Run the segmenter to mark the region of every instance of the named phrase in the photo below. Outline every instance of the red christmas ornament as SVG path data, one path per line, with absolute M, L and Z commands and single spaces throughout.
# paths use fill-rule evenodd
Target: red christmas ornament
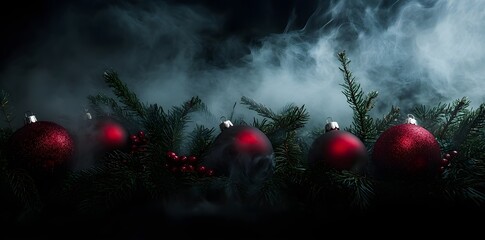
M 309 151 L 308 159 L 310 166 L 322 164 L 325 166 L 338 170 L 346 170 L 357 169 L 367 162 L 367 152 L 363 143 L 354 135 L 348 132 L 339 130 L 338 123 L 334 122 L 328 122 L 326 125 L 326 133 L 317 138 L 313 143 Z
M 262 181 L 272 175 L 274 166 L 274 153 L 271 143 L 265 134 L 258 129 L 251 126 L 247 126 L 243 125 L 235 126 L 229 121 L 224 121 L 219 125 L 222 131 L 215 140 L 211 150 L 205 159 L 204 165 L 209 168 L 214 170 L 212 171 L 207 170 L 207 174 L 216 174 L 228 176 L 237 181 L 252 182 Z
M 96 138 L 101 148 L 108 151 L 117 149 L 121 149 L 126 147 L 128 142 L 128 136 L 127 132 L 123 126 L 119 123 L 112 120 L 100 120 L 96 125 Z M 139 137 L 133 137 L 132 140 L 135 141 L 139 141 Z
M 381 134 L 374 146 L 372 158 L 375 166 L 376 176 L 384 178 L 400 178 L 415 179 L 430 178 L 434 177 L 440 173 L 440 169 L 443 165 L 443 161 L 441 157 L 440 147 L 437 141 L 433 135 L 423 127 L 416 125 L 416 121 L 411 114 L 405 124 L 401 124 L 390 128 Z
M 25 168 L 36 171 L 52 171 L 68 164 L 73 157 L 74 149 L 74 142 L 68 131 L 63 127 L 55 123 L 47 121 L 37 121 L 36 117 L 33 115 L 26 115 L 26 125 L 14 132 L 9 141 L 10 164 L 15 167 Z

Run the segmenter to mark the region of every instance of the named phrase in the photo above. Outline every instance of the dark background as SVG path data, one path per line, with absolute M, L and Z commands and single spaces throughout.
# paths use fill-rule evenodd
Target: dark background
M 329 1 L 267 0 L 205 1 L 189 0 L 175 1 L 14 1 L 3 7 L 0 16 L 2 36 L 0 40 L 0 88 L 9 92 L 15 116 L 14 128 L 22 126 L 22 113 L 31 109 L 41 119 L 56 121 L 71 129 L 78 129 L 77 120 L 81 118 L 88 94 L 110 93 L 102 80 L 102 72 L 108 69 L 118 71 L 121 77 L 139 96 L 144 102 L 157 102 L 168 107 L 178 104 L 194 95 L 200 95 L 216 116 L 227 114 L 234 102 L 245 95 L 276 109 L 293 102 L 307 105 L 312 118 L 309 127 L 318 126 L 330 115 L 344 126 L 351 123 L 351 110 L 341 92 L 341 80 L 336 53 L 345 49 L 352 62 L 352 69 L 365 90 L 378 90 L 380 94 L 374 114 L 380 116 L 394 104 L 406 110 L 418 104 L 434 105 L 441 101 L 446 103 L 466 95 L 475 107 L 484 101 L 485 25 L 485 1 Z M 437 223 L 443 215 L 449 222 L 452 215 L 429 210 L 429 219 L 420 219 L 412 214 L 422 209 L 402 209 L 371 222 L 364 216 L 345 216 L 324 222 L 330 226 L 375 227 L 379 230 L 386 222 L 397 231 L 411 231 L 402 227 L 405 218 L 411 218 L 414 227 L 443 233 L 452 223 L 446 222 L 436 228 L 425 224 Z M 112 216 L 109 222 L 114 225 L 103 226 L 105 218 L 90 222 L 89 228 L 105 232 L 103 236 L 108 236 L 121 226 L 135 225 L 127 230 L 133 239 L 149 232 L 158 232 L 156 224 L 170 220 L 158 218 L 157 212 L 150 214 L 134 211 L 133 215 Z M 271 236 L 271 222 L 279 225 L 278 231 L 283 234 L 295 230 L 291 225 L 299 223 L 303 225 L 299 229 L 319 230 L 321 226 L 304 215 L 295 215 L 291 222 L 285 222 L 289 216 L 269 215 L 258 220 L 239 223 L 250 228 L 245 234 L 265 230 L 265 236 Z M 210 219 L 209 223 L 202 224 L 197 220 L 187 224 L 187 228 L 199 229 L 204 237 L 220 231 L 206 228 L 212 223 L 220 228 L 244 229 L 236 226 L 237 222 L 225 223 L 225 219 Z M 44 231 L 57 223 L 72 232 L 86 222 L 75 219 L 67 224 L 54 220 L 41 225 Z M 183 236 L 186 229 L 183 224 L 174 224 L 172 231 Z M 216 127 L 218 118 L 196 120 Z M 249 119 L 252 115 L 239 106 L 236 112 Z M 462 220 L 469 217 L 452 212 Z M 391 217 L 397 224 L 385 221 Z M 169 226 L 161 231 L 171 231 Z

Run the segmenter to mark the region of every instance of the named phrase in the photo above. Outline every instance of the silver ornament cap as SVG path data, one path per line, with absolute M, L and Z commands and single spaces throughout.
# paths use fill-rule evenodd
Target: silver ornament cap
M 38 121 L 36 117 L 33 113 L 29 111 L 30 112 L 26 112 L 25 115 L 24 124 L 26 125 L 32 123 L 34 123 Z
M 338 122 L 332 120 L 332 118 L 327 118 L 327 120 L 325 126 L 325 132 L 329 132 L 335 130 L 340 130 L 338 123 Z
M 408 114 L 406 119 L 405 122 L 407 124 L 409 124 L 418 125 L 416 120 L 414 116 L 412 114 Z
M 88 109 L 83 109 L 85 110 L 85 114 L 84 118 L 87 120 L 92 120 L 92 116 Z
M 226 118 L 225 117 L 221 117 L 221 123 L 219 125 L 221 131 L 225 131 L 224 130 L 229 128 L 233 126 L 233 124 L 230 120 L 226 120 Z

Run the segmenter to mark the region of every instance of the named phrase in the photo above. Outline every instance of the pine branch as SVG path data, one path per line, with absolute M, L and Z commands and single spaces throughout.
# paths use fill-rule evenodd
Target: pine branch
M 147 147 L 147 153 L 153 157 L 159 159 L 165 156 L 166 152 L 170 150 L 175 151 L 169 148 L 170 143 L 169 139 L 170 136 L 166 129 L 167 119 L 167 115 L 162 106 L 158 106 L 157 104 L 151 104 L 146 111 L 146 115 L 142 122 L 147 135 L 150 136 L 150 141 Z
M 376 119 L 375 122 L 375 128 L 378 134 L 382 133 L 383 132 L 390 127 L 391 127 L 394 122 L 399 118 L 400 114 L 400 109 L 397 107 L 392 106 L 390 111 L 381 119 Z
M 485 201 L 485 193 L 483 188 L 485 185 L 485 161 L 474 159 L 462 159 L 452 163 L 451 168 L 445 171 L 442 184 L 445 195 L 453 199 L 461 199 L 473 201 L 476 205 L 482 205 Z
M 263 120 L 256 119 L 258 118 L 253 118 L 253 121 L 252 126 L 261 130 L 262 132 L 266 132 L 270 131 L 271 125 L 269 122 L 270 121 L 266 118 L 261 119 Z
M 331 180 L 336 184 L 348 190 L 351 194 L 353 198 L 351 203 L 353 206 L 357 206 L 362 209 L 368 208 L 374 195 L 373 185 L 372 181 L 368 178 L 355 173 L 350 171 L 328 171 Z
M 13 193 L 24 206 L 28 211 L 38 211 L 41 209 L 42 205 L 40 198 L 40 196 L 35 183 L 31 176 L 25 170 L 19 169 L 13 169 L 7 171 L 6 176 L 9 184 Z
M 2 112 L 4 116 L 4 119 L 7 123 L 9 128 L 12 129 L 12 125 L 11 123 L 13 120 L 11 111 L 9 108 L 9 95 L 6 91 L 2 90 L 1 89 L 0 98 L 0 107 Z
M 161 152 L 172 151 L 179 152 L 183 138 L 183 133 L 190 119 L 190 113 L 207 108 L 198 97 L 194 97 L 184 103 L 179 107 L 174 107 L 166 113 L 162 108 L 155 104 L 149 106 L 146 111 L 146 116 L 143 121 L 146 130 L 156 144 L 154 147 L 155 150 Z
M 132 163 L 136 163 L 136 159 L 131 155 L 124 153 L 115 151 L 107 156 L 104 160 L 104 165 L 101 167 L 95 167 L 91 169 L 72 174 L 64 186 L 64 191 L 70 194 L 71 200 L 77 202 L 80 210 L 84 212 L 89 212 L 96 213 L 99 211 L 106 211 L 118 206 L 132 199 L 137 190 L 137 184 L 142 170 L 138 167 L 134 168 Z
M 372 91 L 367 94 L 367 95 L 364 102 L 365 104 L 365 112 L 367 113 L 374 108 L 375 104 L 375 100 L 378 96 L 378 92 L 376 91 Z
M 277 116 L 276 115 L 273 111 L 262 104 L 260 104 L 254 101 L 254 100 L 244 96 L 241 99 L 241 103 L 248 106 L 248 109 L 255 111 L 261 116 L 267 118 L 274 120 Z
M 276 175 L 285 174 L 299 166 L 300 160 L 302 153 L 301 149 L 296 139 L 296 131 L 292 131 L 287 133 L 283 142 L 275 147 L 275 163 L 276 161 L 275 173 Z
M 301 128 L 305 126 L 306 123 L 309 119 L 309 115 L 305 108 L 305 105 L 298 107 L 291 104 L 285 107 L 281 113 L 277 115 L 278 116 L 274 119 L 274 125 L 279 129 L 283 129 L 287 131 L 294 131 Z
M 92 96 L 88 96 L 88 99 L 90 103 L 91 107 L 97 115 L 107 115 L 106 110 L 102 108 L 103 105 L 109 107 L 110 110 L 117 116 L 123 116 L 127 117 L 129 116 L 122 107 L 119 106 L 116 100 L 110 97 L 108 97 L 104 95 L 98 94 L 99 95 Z
M 196 126 L 191 135 L 190 136 L 191 142 L 189 145 L 189 151 L 191 155 L 201 158 L 208 152 L 211 147 L 212 143 L 214 139 L 214 133 L 215 129 L 213 128 L 210 129 L 205 127 L 202 125 L 196 125 Z
M 261 187 L 257 189 L 256 194 L 257 194 L 256 199 L 257 197 L 258 202 L 257 204 L 261 207 L 272 207 L 276 206 L 281 203 L 282 198 L 280 190 L 283 188 L 283 182 L 278 180 L 277 178 L 273 178 L 266 181 L 265 181 Z
M 248 105 L 248 108 L 257 112 L 261 116 L 265 118 L 264 122 L 260 122 L 254 119 L 254 124 L 264 124 L 264 128 L 259 128 L 267 135 L 271 135 L 279 131 L 290 132 L 304 127 L 306 123 L 309 119 L 309 115 L 304 105 L 300 107 L 295 106 L 291 104 L 286 105 L 278 114 L 274 113 L 273 111 L 262 104 L 257 103 L 253 100 L 247 97 L 242 97 L 241 100 L 243 105 Z
M 450 126 L 454 125 L 464 113 L 464 111 L 470 105 L 470 101 L 465 97 L 461 99 L 456 100 L 450 105 L 449 105 L 446 111 L 447 112 L 447 116 L 445 117 L 445 121 L 438 134 L 438 139 L 443 139 L 445 135 L 448 131 Z
M 108 86 L 112 88 L 114 94 L 119 98 L 121 103 L 125 104 L 125 109 L 136 113 L 140 117 L 145 117 L 145 109 L 143 105 L 138 98 L 135 93 L 131 92 L 125 83 L 120 80 L 117 73 L 113 71 L 106 71 L 104 74 L 105 81 L 108 85 Z
M 436 132 L 439 127 L 439 124 L 443 121 L 441 121 L 445 115 L 447 110 L 447 105 L 445 104 L 439 103 L 437 106 L 430 108 L 423 105 L 416 106 L 412 111 L 413 114 L 416 119 L 418 119 L 418 124 L 428 130 L 436 136 Z
M 168 136 L 168 143 L 167 148 L 175 151 L 179 151 L 181 144 L 183 140 L 183 132 L 186 128 L 187 124 L 190 120 L 189 114 L 198 110 L 203 106 L 202 101 L 198 97 L 194 97 L 189 100 L 185 102 L 181 107 L 173 107 L 171 111 L 168 111 L 167 121 L 167 125 L 163 128 L 166 130 L 164 135 Z
M 471 111 L 463 117 L 463 119 L 454 134 L 452 145 L 454 149 L 458 149 L 467 140 L 476 138 L 484 130 L 485 126 L 485 103 L 482 103 L 475 111 Z
M 353 120 L 353 126 L 350 130 L 366 144 L 375 137 L 375 131 L 372 118 L 370 117 L 368 113 L 374 106 L 374 101 L 379 94 L 375 91 L 371 92 L 364 96 L 364 93 L 359 83 L 355 79 L 352 73 L 349 69 L 350 61 L 346 56 L 345 51 L 338 53 L 338 59 L 341 63 L 342 67 L 338 69 L 343 73 L 344 83 L 340 85 L 345 89 L 341 92 L 346 96 L 348 102 L 354 113 Z
M 164 136 L 162 136 L 163 132 L 162 132 L 164 124 L 166 124 L 167 120 L 166 119 L 166 114 L 163 108 L 157 104 L 152 104 L 147 108 L 145 117 L 143 120 L 143 124 L 147 132 L 151 137 L 153 142 L 159 143 L 160 141 L 158 140 L 162 140 Z

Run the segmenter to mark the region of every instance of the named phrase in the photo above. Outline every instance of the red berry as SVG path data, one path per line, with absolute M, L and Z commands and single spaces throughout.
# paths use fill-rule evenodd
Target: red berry
M 187 172 L 188 172 L 188 166 L 186 165 L 184 165 L 180 167 L 180 171 L 184 173 Z
M 451 159 L 451 155 L 449 154 L 445 154 L 444 158 L 447 159 Z
M 174 162 L 178 162 L 179 161 L 179 157 L 176 155 L 174 156 L 171 157 L 171 158 Z
M 449 159 L 444 158 L 443 160 L 442 158 L 442 166 L 448 166 L 449 164 Z
M 172 157 L 177 155 L 173 152 L 171 151 L 170 151 L 167 152 L 167 157 L 172 158 L 174 158 Z
M 209 176 L 213 176 L 214 174 L 214 170 L 213 169 L 209 169 L 208 171 L 207 169 L 207 175 Z
M 443 173 L 445 169 L 442 165 L 442 167 L 440 167 L 439 172 L 442 173 Z
M 180 162 L 184 163 L 187 162 L 187 157 L 186 156 L 182 156 L 179 158 Z
M 194 166 L 189 164 L 188 166 L 187 164 L 188 171 L 190 172 L 194 172 L 195 169 Z
M 130 135 L 130 139 L 133 141 L 137 139 L 138 137 L 135 135 Z
M 458 155 L 458 152 L 456 151 L 451 151 L 450 153 L 452 157 L 454 157 Z
M 202 165 L 197 167 L 197 172 L 201 173 L 205 173 L 207 169 L 206 168 L 206 167 Z
M 189 162 L 192 163 L 196 163 L 197 161 L 197 157 L 195 156 L 190 156 L 188 159 Z
M 138 134 L 138 135 L 140 138 L 144 138 L 145 137 L 145 133 L 143 131 L 139 131 Z

